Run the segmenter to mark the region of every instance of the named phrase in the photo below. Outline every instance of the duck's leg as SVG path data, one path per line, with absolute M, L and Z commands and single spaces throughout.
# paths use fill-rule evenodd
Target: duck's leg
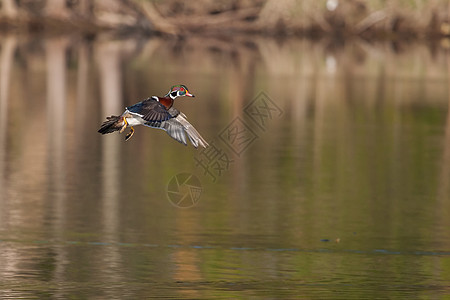
M 134 132 L 134 129 L 131 125 L 130 130 L 131 128 L 130 132 L 126 135 L 125 140 L 126 141 L 127 141 L 133 136 Z
M 126 128 L 128 125 L 128 123 L 125 117 L 123 117 L 123 125 L 119 132 L 119 133 L 123 133 L 123 132 Z

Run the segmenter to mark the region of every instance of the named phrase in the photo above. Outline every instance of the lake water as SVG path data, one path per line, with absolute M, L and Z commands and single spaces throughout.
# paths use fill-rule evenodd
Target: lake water
M 0 44 L 0 299 L 294 299 L 441 299 L 450 297 L 450 148 L 449 79 L 450 59 L 447 40 L 433 45 L 319 41 L 236 38 L 231 39 L 137 40 L 118 40 L 103 35 L 91 42 L 78 37 L 1 36 Z M 153 95 L 164 95 L 172 84 L 187 84 L 195 99 L 179 99 L 175 104 L 212 146 L 205 150 L 182 146 L 160 130 L 138 127 L 133 138 L 125 143 L 123 134 L 99 135 L 96 130 L 107 115 L 123 113 L 123 108 Z

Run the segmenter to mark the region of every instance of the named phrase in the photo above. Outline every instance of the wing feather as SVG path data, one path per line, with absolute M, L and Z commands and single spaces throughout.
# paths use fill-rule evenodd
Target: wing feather
M 160 128 L 164 130 L 173 138 L 181 143 L 187 145 L 186 135 L 196 149 L 199 145 L 205 148 L 209 145 L 198 132 L 187 120 L 184 114 L 180 112 L 176 117 L 163 122 L 161 122 Z
M 139 116 L 146 121 L 151 122 L 157 121 L 160 122 L 165 121 L 173 117 L 172 116 L 167 109 L 163 105 L 153 98 L 149 98 L 147 99 L 127 108 L 130 113 L 135 114 Z
M 182 144 L 187 145 L 187 137 L 194 147 L 197 148 L 199 145 L 205 148 L 209 145 L 198 132 L 187 120 L 185 115 L 172 107 L 168 111 L 170 118 L 166 120 L 156 120 L 152 119 L 147 121 L 144 125 L 149 127 L 161 129 L 167 132 L 168 135 Z

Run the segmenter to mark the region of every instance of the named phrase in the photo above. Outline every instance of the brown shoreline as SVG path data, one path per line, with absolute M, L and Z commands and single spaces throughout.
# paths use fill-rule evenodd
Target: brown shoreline
M 359 37 L 372 40 L 432 39 L 450 37 L 450 4 L 442 0 L 430 1 L 422 1 L 422 7 L 393 6 L 394 1 L 387 1 L 388 5 L 373 6 L 374 1 L 352 0 L 344 1 L 332 0 L 338 6 L 331 10 L 323 5 L 331 1 L 318 1 L 320 5 L 313 1 L 305 1 L 301 2 L 293 0 L 243 1 L 236 1 L 234 6 L 227 5 L 217 8 L 213 0 L 199 0 L 205 4 L 201 9 L 190 2 L 173 0 L 157 3 L 149 1 L 113 0 L 106 0 L 101 6 L 89 0 L 80 0 L 79 3 L 89 3 L 88 9 L 80 7 L 65 7 L 55 11 L 50 11 L 44 7 L 32 11 L 26 7 L 18 7 L 8 14 L 0 10 L 0 32 L 15 32 L 61 34 L 75 32 L 91 35 L 106 31 L 121 34 L 183 36 L 188 35 L 210 36 L 214 35 L 227 36 L 240 34 L 244 35 L 316 37 L 332 37 L 336 38 Z M 116 6 L 108 7 L 105 2 L 116 4 Z M 281 8 L 274 7 L 276 2 Z

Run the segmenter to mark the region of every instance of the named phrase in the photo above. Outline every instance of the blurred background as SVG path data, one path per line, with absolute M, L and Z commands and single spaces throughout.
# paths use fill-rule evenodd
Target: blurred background
M 447 298 L 450 294 L 450 139 L 449 90 L 450 2 L 442 0 L 329 1 L 267 0 L 188 1 L 102 0 L 2 0 L 0 14 L 0 277 L 0 299 L 162 299 L 278 299 Z M 215 178 L 197 163 L 210 152 L 179 144 L 162 131 L 138 126 L 132 139 L 125 143 L 123 134 L 100 135 L 96 132 L 106 116 L 123 113 L 124 108 L 153 95 L 163 96 L 173 84 L 186 84 L 195 99 L 179 99 L 175 104 L 205 138 L 230 160 L 223 170 L 210 166 Z M 179 172 L 197 176 L 201 194 L 192 208 L 176 207 L 168 196 L 169 183 Z M 223 134 L 237 120 L 246 126 L 254 139 L 241 151 L 235 152 L 223 141 Z M 261 128 L 247 111 L 261 103 L 261 96 L 278 111 Z

